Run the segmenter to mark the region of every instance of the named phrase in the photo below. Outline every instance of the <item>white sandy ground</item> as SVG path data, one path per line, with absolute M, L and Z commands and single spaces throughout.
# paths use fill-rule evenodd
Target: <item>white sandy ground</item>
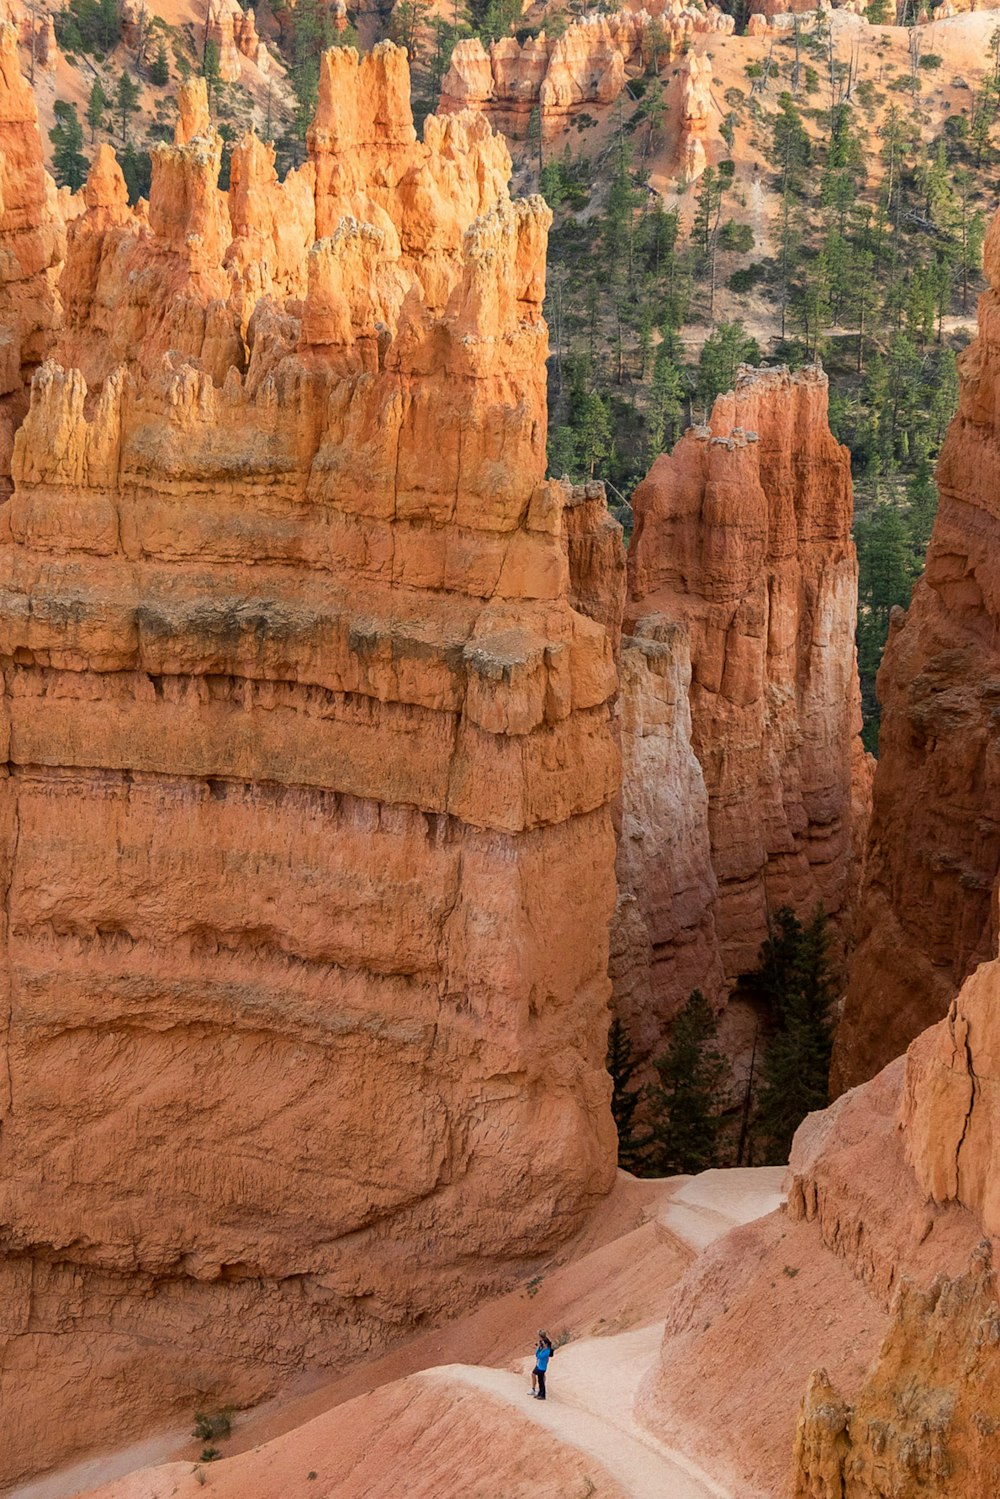
M 581 1338 L 559 1349 L 550 1368 L 549 1398 L 544 1403 L 529 1398 L 531 1359 L 523 1360 L 522 1371 L 449 1362 L 421 1370 L 417 1377 L 431 1386 L 480 1390 L 489 1401 L 499 1401 L 605 1471 L 629 1499 L 742 1499 L 635 1420 L 634 1412 L 638 1387 L 658 1361 L 664 1323 L 652 1320 L 619 1334 Z M 656 1230 L 698 1254 L 730 1229 L 769 1214 L 781 1204 L 784 1167 L 709 1171 L 683 1180 L 655 1205 Z M 174 1429 L 115 1452 L 97 1456 L 9 1492 L 8 1499 L 62 1499 L 151 1467 L 149 1494 L 157 1491 L 154 1466 L 176 1458 L 181 1434 Z M 188 1473 L 191 1465 L 172 1464 L 158 1473 Z M 129 1485 L 129 1493 L 147 1492 L 140 1486 Z

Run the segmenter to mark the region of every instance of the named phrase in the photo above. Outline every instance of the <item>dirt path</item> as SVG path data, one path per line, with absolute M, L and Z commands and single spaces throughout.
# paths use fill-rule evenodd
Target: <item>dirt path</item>
M 423 1379 L 459 1381 L 503 1400 L 567 1444 L 599 1463 L 632 1499 L 730 1499 L 730 1495 L 678 1454 L 663 1446 L 635 1423 L 630 1413 L 638 1381 L 658 1351 L 662 1326 L 656 1324 L 612 1338 L 590 1339 L 576 1347 L 561 1350 L 551 1367 L 558 1389 L 544 1403 L 529 1398 L 529 1375 L 472 1366 L 452 1366 L 426 1372 Z
M 736 1499 L 729 1492 L 681 1454 L 663 1442 L 634 1418 L 639 1385 L 659 1361 L 664 1323 L 656 1321 L 616 1335 L 584 1338 L 558 1349 L 551 1365 L 549 1398 L 543 1403 L 529 1398 L 531 1359 L 525 1360 L 521 1373 L 462 1364 L 428 1370 L 419 1377 L 429 1381 L 459 1381 L 505 1401 L 565 1443 L 599 1463 L 631 1499 Z M 770 1213 L 782 1202 L 781 1186 L 785 1167 L 709 1171 L 686 1181 L 663 1206 L 658 1217 L 659 1226 L 698 1252 L 734 1227 Z

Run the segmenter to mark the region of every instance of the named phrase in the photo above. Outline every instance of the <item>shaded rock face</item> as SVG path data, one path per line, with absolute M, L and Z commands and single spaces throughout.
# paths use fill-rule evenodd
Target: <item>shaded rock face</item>
M 471 108 L 484 112 L 502 131 L 517 136 L 525 135 L 532 111 L 538 108 L 543 133 L 553 133 L 586 105 L 613 103 L 624 88 L 629 71 L 644 67 L 653 41 L 661 52 L 678 51 L 695 33 L 730 33 L 734 26 L 733 18 L 712 5 L 681 4 L 680 0 L 652 1 L 644 6 L 627 7 L 605 15 L 592 14 L 575 19 L 558 38 L 548 39 L 543 32 L 520 43 L 513 37 L 500 38 L 485 49 L 478 38 L 462 40 L 455 47 L 441 90 L 441 109 L 448 111 Z M 707 62 L 696 59 L 682 70 L 678 85 L 682 95 L 679 172 L 697 176 L 706 164 L 703 143 L 700 151 L 690 142 L 703 137 L 712 105 L 708 86 L 712 72 Z M 704 66 L 704 87 L 699 74 Z
M 1000 522 L 1000 222 L 993 220 L 983 262 L 990 285 L 980 300 L 978 337 L 959 358 L 960 398 L 938 464 L 940 503 L 923 576 L 916 585 L 909 610 L 895 615 L 878 681 L 882 717 L 866 875 L 845 1012 L 836 1037 L 832 1081 L 837 1090 L 855 1085 L 902 1051 L 926 1027 L 941 1019 L 966 975 L 996 952 L 995 890 L 1000 860 Z
M 0 1486 L 114 1430 L 121 1441 L 173 1406 L 254 1399 L 303 1361 L 340 1362 L 502 1283 L 571 1233 L 614 1176 L 614 1141 L 605 1071 L 607 928 L 614 901 L 613 801 L 620 775 L 608 704 L 617 686 L 609 624 L 622 578 L 622 546 L 599 493 L 545 483 L 545 205 L 508 198 L 509 153 L 480 115 L 428 120 L 420 142 L 411 123 L 405 54 L 385 43 L 363 59 L 344 49 L 325 56 L 308 163 L 279 185 L 270 149 L 248 136 L 234 151 L 230 193 L 217 191 L 220 142 L 209 126 L 202 83 L 183 89 L 176 144 L 156 150 L 148 214 L 130 210 L 112 153 L 100 151 L 69 231 L 59 302 L 42 254 L 21 259 L 37 297 L 4 300 L 11 386 L 42 357 L 13 447 L 13 496 L 0 514 L 2 1001 L 0 1008 Z M 38 245 L 47 191 L 26 111 L 18 126 L 24 201 L 7 197 L 2 232 Z M 19 81 L 6 75 L 0 122 L 14 113 Z
M 619 907 L 611 958 L 617 1004 L 646 1051 L 696 985 L 718 1002 L 738 976 L 754 967 L 770 913 L 785 903 L 809 914 L 819 901 L 836 921 L 846 918 L 857 879 L 852 830 L 865 814 L 865 764 L 858 737 L 860 710 L 854 644 L 856 561 L 850 530 L 852 498 L 848 455 L 828 431 L 826 378 L 818 371 L 741 371 L 734 392 L 718 398 L 708 426 L 694 429 L 656 463 L 634 497 L 636 525 L 629 561 L 620 711 L 624 787 L 619 861 Z

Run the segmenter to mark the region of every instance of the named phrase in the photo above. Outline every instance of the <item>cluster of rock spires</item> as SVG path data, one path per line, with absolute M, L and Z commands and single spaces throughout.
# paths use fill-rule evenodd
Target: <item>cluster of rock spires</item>
M 731 34 L 734 28 L 733 18 L 713 5 L 684 4 L 681 0 L 650 0 L 649 5 L 628 7 L 605 14 L 592 13 L 574 19 L 560 36 L 550 39 L 543 32 L 520 43 L 513 37 L 500 38 L 486 49 L 477 37 L 458 42 L 442 84 L 440 106 L 444 113 L 471 108 L 486 114 L 495 126 L 511 136 L 524 136 L 533 110 L 537 110 L 543 135 L 551 135 L 589 104 L 611 104 L 624 89 L 628 75 L 642 70 L 652 45 L 666 59 L 679 52 L 692 35 L 703 33 Z M 710 61 L 690 50 L 682 58 L 670 91 L 676 97 L 679 128 L 676 150 L 678 176 L 692 182 L 708 165 L 704 142 L 713 108 Z
M 254 9 L 241 7 L 238 0 L 210 0 L 206 16 L 205 39 L 216 46 L 218 54 L 219 77 L 225 82 L 238 80 L 241 75 L 241 57 L 249 59 L 262 74 L 268 72 L 270 60 L 266 46 L 257 33 Z
M 305 1359 L 345 1359 L 501 1283 L 565 1239 L 612 1182 L 615 1158 L 604 1062 L 618 757 L 609 709 L 617 681 L 608 630 L 572 607 L 571 568 L 602 548 L 604 501 L 545 481 L 545 327 L 541 314 L 549 211 L 540 199 L 510 201 L 508 148 L 478 114 L 428 120 L 421 143 L 411 124 L 406 54 L 391 46 L 326 54 L 306 165 L 279 184 L 270 148 L 249 135 L 234 150 L 229 194 L 217 189 L 221 148 L 198 81 L 183 89 L 176 143 L 154 149 L 150 202 L 131 210 L 113 152 L 101 149 L 67 226 L 43 169 L 31 93 L 17 72 L 16 35 L 0 30 L 0 149 L 3 153 L 3 383 L 11 494 L 0 515 L 0 644 L 6 772 L 0 792 L 5 903 L 0 1161 L 3 1483 L 106 1431 L 132 1431 L 195 1397 L 248 1400 Z M 72 1367 L 80 1376 L 57 1422 L 49 1398 Z
M 612 1181 L 615 1148 L 603 1068 L 611 917 L 616 998 L 647 1050 L 695 983 L 719 1003 L 755 955 L 776 905 L 824 903 L 845 931 L 863 862 L 862 927 L 838 1058 L 842 1082 L 864 1077 L 935 1019 L 902 1060 L 811 1123 L 798 1141 L 785 1231 L 817 1237 L 844 1263 L 836 1293 L 890 1302 L 901 1276 L 950 1269 L 950 1281 L 899 1293 L 883 1352 L 848 1400 L 818 1371 L 803 1406 L 793 1472 L 800 1496 L 975 1495 L 997 1460 L 983 1382 L 996 1383 L 996 1291 L 978 1236 L 997 1232 L 997 979 L 991 906 L 998 866 L 995 813 L 996 289 L 987 293 L 941 469 L 942 501 L 925 579 L 890 643 L 872 835 L 864 858 L 869 768 L 859 746 L 849 463 L 829 432 L 821 373 L 748 372 L 640 487 L 629 566 L 600 488 L 545 480 L 545 204 L 509 199 L 510 156 L 480 107 L 430 118 L 416 139 L 404 55 L 390 45 L 325 55 L 307 163 L 279 183 L 271 149 L 250 134 L 234 148 L 228 193 L 201 83 L 182 89 L 175 144 L 155 148 L 150 201 L 131 208 L 113 151 L 102 147 L 81 195 L 57 194 L 43 167 L 33 96 L 18 69 L 16 30 L 0 26 L 0 454 L 8 499 L 0 511 L 0 657 L 6 773 L 0 786 L 4 964 L 0 1080 L 0 1403 L 8 1420 L 0 1483 L 9 1483 L 113 1431 L 122 1440 L 196 1398 L 254 1399 L 304 1361 L 346 1360 L 501 1285 L 565 1240 Z M 688 1388 L 648 1393 L 657 1420 L 699 1399 L 698 1374 L 750 1328 L 767 1401 L 791 1400 L 780 1342 L 756 1324 L 761 1298 L 721 1295 L 709 1268 L 682 1289 L 666 1337 L 686 1339 Z M 748 1245 L 745 1276 L 773 1278 L 786 1251 L 773 1224 Z M 937 1386 L 915 1405 L 911 1379 L 934 1363 Z M 993 227 L 986 269 L 1000 283 L 1000 229 Z

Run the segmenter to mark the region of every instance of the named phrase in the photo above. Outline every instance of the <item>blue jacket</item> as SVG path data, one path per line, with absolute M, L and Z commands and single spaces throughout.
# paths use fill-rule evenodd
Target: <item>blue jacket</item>
M 536 1348 L 535 1356 L 536 1362 L 536 1368 L 541 1372 L 545 1372 L 553 1350 L 544 1344 Z

